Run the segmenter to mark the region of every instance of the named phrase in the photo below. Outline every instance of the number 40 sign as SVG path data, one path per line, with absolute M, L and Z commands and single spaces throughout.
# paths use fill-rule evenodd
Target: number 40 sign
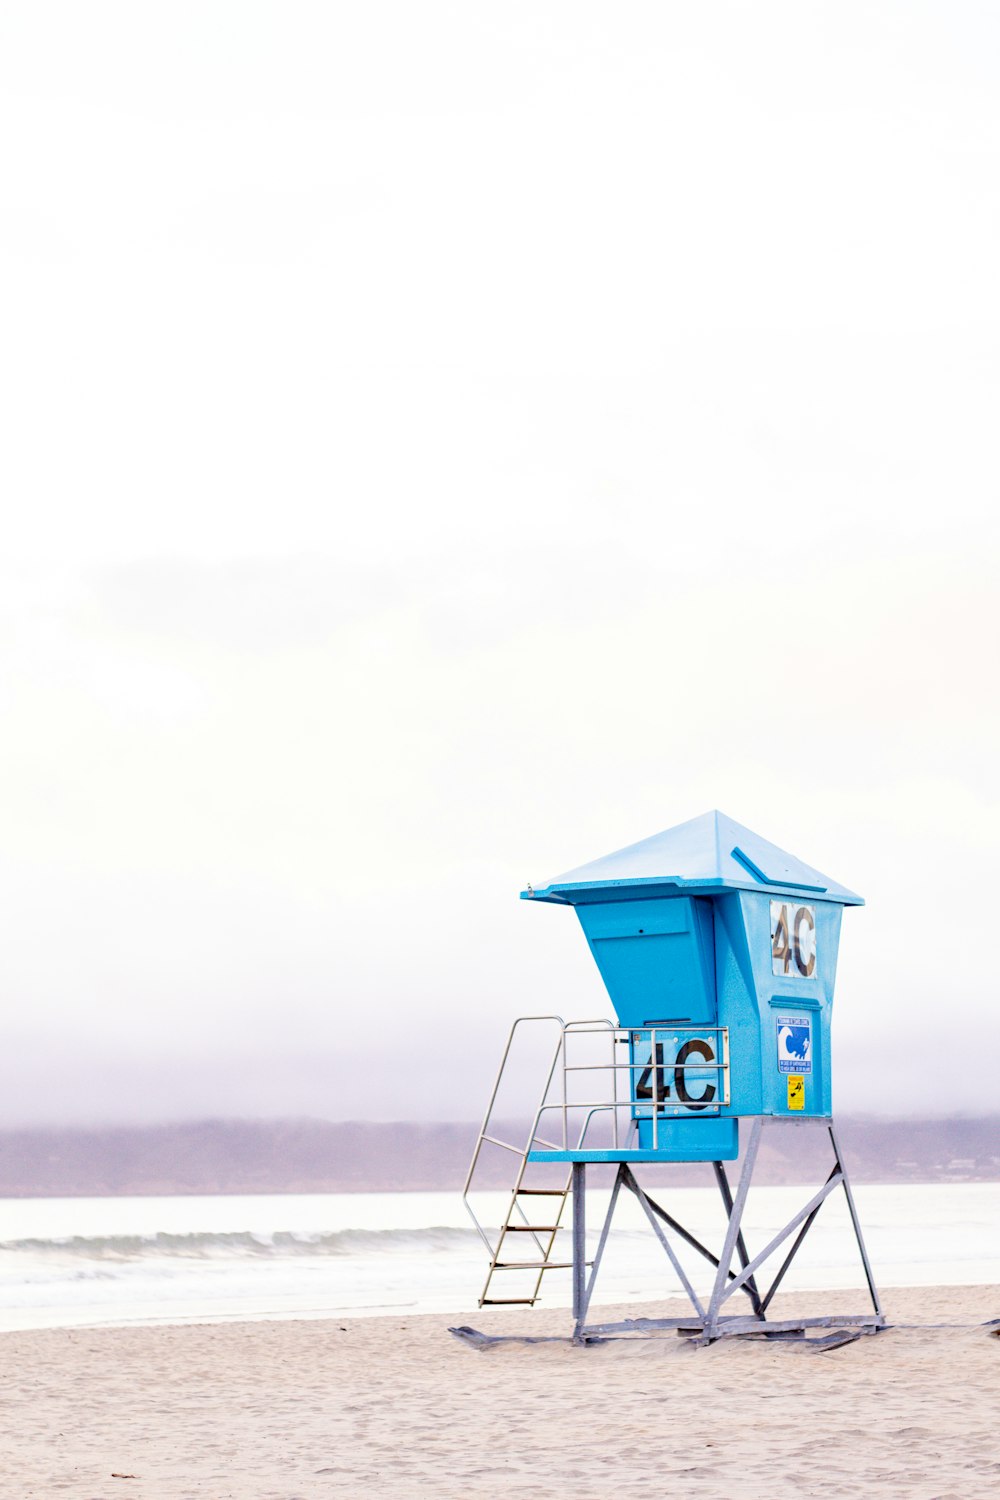
M 808 905 L 797 905 L 788 902 L 770 901 L 771 920 L 772 972 L 776 975 L 810 978 L 816 975 L 816 936 L 815 907 Z

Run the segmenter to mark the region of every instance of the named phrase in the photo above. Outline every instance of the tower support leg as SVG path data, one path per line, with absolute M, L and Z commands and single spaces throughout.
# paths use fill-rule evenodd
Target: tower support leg
M 762 1334 L 768 1337 L 803 1337 L 806 1328 L 849 1329 L 849 1339 L 884 1328 L 885 1321 L 835 1129 L 830 1121 L 825 1123 L 834 1153 L 834 1164 L 825 1183 L 759 1253 L 749 1259 L 742 1226 L 765 1123 L 799 1126 L 800 1122 L 762 1117 L 754 1117 L 734 1197 L 722 1163 L 712 1163 L 727 1215 L 727 1224 L 723 1247 L 718 1259 L 643 1191 L 626 1163 L 620 1165 L 611 1206 L 601 1236 L 600 1253 L 604 1247 L 619 1186 L 626 1186 L 639 1200 L 690 1299 L 696 1316 L 682 1319 L 638 1319 L 588 1328 L 584 1326 L 599 1262 L 598 1256 L 579 1305 L 574 1338 L 579 1343 L 588 1337 L 616 1331 L 640 1332 L 673 1327 L 696 1335 L 698 1343 L 708 1343 L 725 1336 Z M 766 1322 L 768 1307 L 826 1199 L 839 1185 L 843 1187 L 875 1314 L 844 1315 Z M 715 1276 L 707 1312 L 702 1305 L 656 1218 L 714 1264 Z M 762 1295 L 756 1279 L 761 1268 L 790 1238 L 791 1242 L 766 1293 Z M 738 1290 L 750 1297 L 752 1316 L 723 1315 L 724 1304 Z M 732 1269 L 734 1254 L 738 1257 L 739 1270 Z M 845 1337 L 831 1334 L 824 1342 Z
M 726 1211 L 728 1222 L 733 1216 L 734 1202 L 731 1189 L 724 1165 L 720 1160 L 712 1164 Z M 745 1288 L 750 1298 L 754 1311 L 759 1317 L 763 1318 L 764 1310 L 755 1278 L 751 1277 L 746 1281 Z M 746 1268 L 749 1258 L 747 1252 L 742 1227 L 736 1235 L 736 1251 L 742 1268 Z
M 586 1163 L 574 1162 L 572 1166 L 572 1265 L 573 1317 L 578 1327 L 586 1316 L 586 1211 Z
M 832 1119 L 829 1125 L 829 1134 L 835 1157 L 836 1168 L 841 1174 L 846 1198 L 852 1223 L 863 1265 L 868 1286 L 874 1309 L 880 1320 L 884 1322 L 884 1313 L 875 1283 L 847 1173 L 843 1165 L 843 1161 L 835 1128 Z
M 826 1183 L 752 1260 L 744 1262 L 738 1275 L 729 1273 L 733 1252 L 737 1242 L 765 1118 L 756 1117 L 733 1206 L 707 1317 L 701 1335 L 701 1342 L 710 1342 L 726 1333 L 751 1331 L 743 1319 L 721 1318 L 720 1312 L 723 1302 L 738 1288 L 747 1287 L 757 1271 L 794 1232 L 798 1232 L 758 1309 L 758 1317 L 762 1319 L 779 1285 L 826 1198 L 839 1186 L 843 1187 L 874 1310 L 875 1317 L 853 1316 L 836 1319 L 807 1319 L 800 1327 L 816 1324 L 829 1327 L 833 1322 L 862 1327 L 863 1331 L 876 1332 L 886 1324 L 867 1254 L 856 1209 L 832 1122 L 827 1127 L 835 1159 Z M 776 1331 L 784 1325 L 771 1325 Z
M 589 1275 L 587 1277 L 584 1181 L 585 1164 L 577 1163 L 573 1170 L 573 1290 L 574 1342 L 581 1342 L 588 1310 L 622 1186 L 627 1185 L 630 1174 L 625 1163 L 619 1166 Z M 577 1171 L 579 1171 L 579 1200 L 577 1194 Z M 577 1205 L 579 1201 L 579 1222 L 577 1218 Z
M 742 1240 L 742 1218 L 748 1196 L 762 1133 L 763 1119 L 758 1116 L 754 1120 L 735 1198 L 730 1204 L 726 1235 L 720 1257 L 703 1332 L 704 1336 L 710 1339 L 717 1336 L 719 1310 L 728 1290 L 727 1285 L 734 1251 L 738 1240 Z M 745 1276 L 748 1262 L 744 1261 L 743 1271 Z
M 586 1239 L 586 1161 L 572 1163 L 572 1243 L 573 1343 L 582 1344 L 611 1332 L 642 1333 L 676 1328 L 702 1345 L 729 1336 L 803 1338 L 807 1328 L 838 1330 L 812 1343 L 832 1346 L 884 1328 L 886 1323 L 833 1122 L 824 1120 L 835 1158 L 826 1182 L 754 1257 L 749 1258 L 742 1226 L 765 1123 L 798 1127 L 807 1122 L 758 1116 L 753 1118 L 735 1196 L 721 1161 L 712 1164 L 727 1216 L 724 1244 L 718 1258 L 641 1187 L 627 1161 L 620 1161 L 592 1263 L 588 1267 Z M 691 1302 L 693 1315 L 679 1318 L 637 1318 L 615 1323 L 588 1326 L 586 1320 L 619 1197 L 623 1187 L 636 1197 Z M 843 1186 L 874 1313 L 802 1318 L 768 1322 L 767 1309 L 825 1200 L 839 1187 Z M 674 1234 L 714 1266 L 713 1286 L 706 1310 L 667 1233 Z M 762 1266 L 790 1239 L 790 1243 L 767 1291 L 761 1296 L 757 1278 Z M 752 1315 L 723 1315 L 723 1305 L 738 1290 L 750 1298 Z M 481 1341 L 486 1337 L 464 1328 L 455 1332 Z M 738 1257 L 739 1270 L 732 1269 L 734 1254 Z

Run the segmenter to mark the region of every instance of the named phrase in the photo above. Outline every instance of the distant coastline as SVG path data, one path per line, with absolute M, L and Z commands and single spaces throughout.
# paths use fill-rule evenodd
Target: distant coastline
M 477 1128 L 469 1123 L 406 1123 L 332 1122 L 309 1120 L 214 1120 L 150 1126 L 0 1130 L 0 1197 L 103 1196 L 457 1190 L 461 1187 Z M 967 1118 L 919 1120 L 838 1117 L 838 1127 L 853 1181 L 890 1183 L 1000 1180 L 1000 1115 Z M 762 1144 L 757 1180 L 773 1185 L 809 1182 L 826 1175 L 830 1159 L 824 1132 L 818 1127 L 801 1131 L 770 1131 Z M 653 1169 L 660 1180 L 694 1187 L 702 1180 L 697 1167 Z M 488 1164 L 482 1185 L 509 1186 L 510 1176 L 506 1160 Z M 519 1140 L 524 1128 L 510 1127 L 510 1139 Z

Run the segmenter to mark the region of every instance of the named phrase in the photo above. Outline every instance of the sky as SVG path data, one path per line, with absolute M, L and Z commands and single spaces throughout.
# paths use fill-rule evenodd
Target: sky
M 605 1014 L 610 1006 L 572 912 L 518 902 L 519 890 L 716 806 L 868 898 L 845 916 L 834 1018 L 835 1105 L 854 1112 L 936 1114 L 997 1109 L 990 1057 L 1000 1046 L 994 877 L 1000 845 L 997 694 L 1000 461 L 1000 12 L 987 4 L 597 4 L 590 0 L 112 4 L 8 0 L 0 20 L 0 966 L 0 1125 L 79 1124 L 232 1116 L 471 1120 L 480 1114 L 509 1022 L 520 1013 Z

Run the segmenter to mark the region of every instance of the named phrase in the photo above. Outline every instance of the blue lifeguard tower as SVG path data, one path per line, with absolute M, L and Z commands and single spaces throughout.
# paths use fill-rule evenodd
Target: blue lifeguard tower
M 692 1304 L 693 1317 L 614 1324 L 618 1330 L 680 1327 L 702 1342 L 733 1334 L 804 1337 L 808 1327 L 835 1329 L 826 1342 L 877 1330 L 885 1324 L 832 1116 L 830 1028 L 842 912 L 862 898 L 716 810 L 520 893 L 524 901 L 574 907 L 617 1018 L 566 1022 L 559 1016 L 521 1017 L 512 1026 L 466 1182 L 465 1199 L 491 1257 L 480 1305 L 533 1305 L 549 1270 L 572 1269 L 576 1341 L 610 1333 L 610 1326 L 587 1327 L 587 1313 L 621 1189 L 635 1195 Z M 766 1311 L 826 1197 L 843 1188 L 872 1303 L 871 1314 L 770 1322 Z M 759 1253 L 749 1256 L 741 1226 L 764 1126 L 792 1126 L 821 1121 L 832 1147 L 832 1169 L 824 1185 Z M 646 1163 L 711 1163 L 728 1224 L 718 1257 L 641 1187 L 633 1168 Z M 539 1104 L 523 1147 L 503 1140 L 493 1126 L 497 1099 L 518 1032 L 548 1027 L 554 1046 L 547 1056 Z M 497 1235 L 482 1228 L 469 1197 L 486 1146 L 499 1148 L 517 1157 L 509 1206 Z M 592 1261 L 585 1260 L 587 1166 L 617 1166 L 611 1197 Z M 708 1305 L 698 1296 L 672 1241 L 680 1238 L 715 1266 Z M 572 1198 L 572 1259 L 556 1259 L 555 1249 L 566 1203 Z M 758 1285 L 758 1272 L 787 1241 L 792 1241 L 766 1293 Z M 723 1164 L 740 1156 L 740 1120 L 748 1129 L 735 1193 Z M 723 1315 L 722 1308 L 737 1290 L 750 1300 L 746 1316 Z

